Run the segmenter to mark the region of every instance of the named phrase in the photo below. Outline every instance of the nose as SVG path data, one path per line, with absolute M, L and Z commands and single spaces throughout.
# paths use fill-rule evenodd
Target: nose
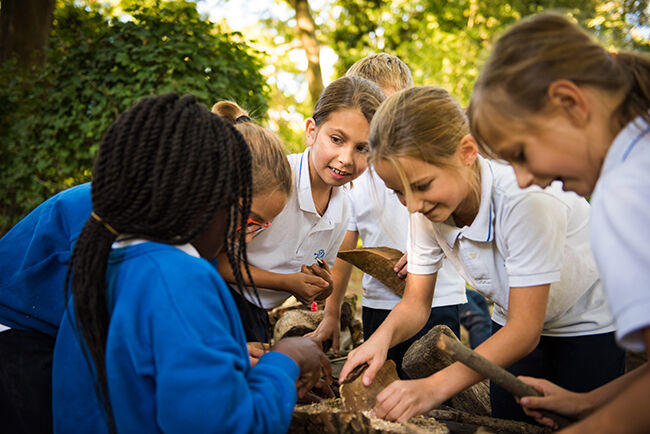
M 350 144 L 346 146 L 341 147 L 340 151 L 338 155 L 338 159 L 343 166 L 348 166 L 352 164 L 353 160 L 354 146 Z
M 406 205 L 409 212 L 410 213 L 425 212 L 425 201 L 418 197 L 416 193 L 412 192 L 405 205 Z
M 514 170 L 519 187 L 523 189 L 528 187 L 532 185 L 534 181 L 534 177 L 532 173 L 522 166 L 513 164 L 512 166 Z

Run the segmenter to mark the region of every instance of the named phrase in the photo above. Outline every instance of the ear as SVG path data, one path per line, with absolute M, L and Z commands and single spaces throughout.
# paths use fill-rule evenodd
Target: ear
M 461 140 L 459 144 L 458 151 L 461 162 L 463 166 L 471 166 L 475 161 L 477 157 L 478 153 L 478 145 L 474 138 L 470 134 L 466 134 Z
M 566 114 L 571 122 L 577 127 L 581 127 L 585 125 L 589 118 L 589 105 L 585 94 L 581 88 L 571 81 L 563 79 L 552 82 L 549 87 L 547 93 L 549 99 L 548 106 L 553 111 L 560 110 Z
M 317 133 L 317 127 L 314 120 L 311 117 L 306 120 L 305 125 L 306 137 L 305 135 L 306 145 L 308 147 L 312 146 L 316 139 Z

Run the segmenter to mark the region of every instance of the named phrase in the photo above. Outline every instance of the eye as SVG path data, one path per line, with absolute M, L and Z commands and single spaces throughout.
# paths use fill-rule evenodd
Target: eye
M 432 182 L 432 180 L 429 180 L 424 183 L 416 185 L 415 185 L 413 189 L 416 191 L 421 192 L 428 190 Z
M 356 151 L 360 153 L 368 153 L 369 151 L 369 145 L 367 144 L 361 144 L 356 146 Z
M 338 136 L 334 135 L 331 136 L 331 141 L 336 144 L 341 144 L 343 143 L 343 139 Z

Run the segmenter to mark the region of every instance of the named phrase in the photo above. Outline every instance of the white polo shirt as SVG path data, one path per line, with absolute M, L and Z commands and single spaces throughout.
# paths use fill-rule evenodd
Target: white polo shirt
M 640 330 L 650 325 L 650 126 L 640 117 L 628 125 L 617 135 L 608 152 L 591 199 L 592 207 L 591 239 L 596 260 L 617 328 L 617 337 L 622 346 L 633 351 L 645 351 L 645 345 Z
M 563 192 L 557 183 L 543 190 L 536 186 L 519 190 L 512 167 L 479 157 L 481 172 L 481 204 L 477 215 L 471 226 L 456 228 L 451 217 L 446 223 L 434 224 L 420 213 L 411 215 L 408 247 L 409 257 L 408 272 L 418 274 L 432 274 L 440 268 L 443 252 L 437 240 L 439 239 L 458 272 L 476 289 L 494 302 L 493 320 L 503 326 L 506 322 L 510 288 L 551 284 L 548 304 L 542 334 L 552 336 L 572 336 L 602 333 L 613 331 L 612 319 L 606 304 L 602 287 L 590 249 L 588 227 L 590 206 L 586 201 L 573 193 Z
M 354 181 L 348 192 L 350 198 L 351 214 L 348 230 L 359 232 L 364 247 L 390 247 L 402 251 L 406 249 L 408 226 L 408 209 L 400 203 L 395 193 L 388 189 L 378 175 L 371 170 L 367 170 Z M 443 259 L 443 264 L 438 274 L 435 289 L 435 294 L 432 307 L 438 307 L 466 303 L 465 286 L 464 281 L 447 261 Z M 387 287 L 372 276 L 364 274 L 362 284 L 364 291 L 362 306 L 375 309 L 391 310 L 400 301 L 400 297 Z
M 317 213 L 312 196 L 308 162 L 310 147 L 302 153 L 287 156 L 292 169 L 293 189 L 286 205 L 279 215 L 274 218 L 271 225 L 254 237 L 247 247 L 248 259 L 249 264 L 261 269 L 277 273 L 286 274 L 299 272 L 303 264 L 310 265 L 318 259 L 324 259 L 330 267 L 334 264 L 339 247 L 342 242 L 346 232 L 350 214 L 348 198 L 345 192 L 346 186 L 333 188 L 327 211 L 322 217 Z M 278 306 L 292 295 L 288 292 L 258 287 L 262 308 L 269 309 Z M 251 303 L 257 304 L 256 299 L 248 294 L 244 294 Z

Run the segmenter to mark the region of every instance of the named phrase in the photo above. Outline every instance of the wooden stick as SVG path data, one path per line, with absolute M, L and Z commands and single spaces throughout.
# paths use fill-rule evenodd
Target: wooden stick
M 438 348 L 448 353 L 454 360 L 459 361 L 509 392 L 518 397 L 531 396 L 543 396 L 537 390 L 518 379 L 514 375 L 480 355 L 463 344 L 459 341 L 441 333 L 437 343 Z M 564 416 L 545 410 L 535 410 L 540 412 L 542 415 L 551 419 L 561 428 L 565 427 L 573 423 L 574 421 Z

